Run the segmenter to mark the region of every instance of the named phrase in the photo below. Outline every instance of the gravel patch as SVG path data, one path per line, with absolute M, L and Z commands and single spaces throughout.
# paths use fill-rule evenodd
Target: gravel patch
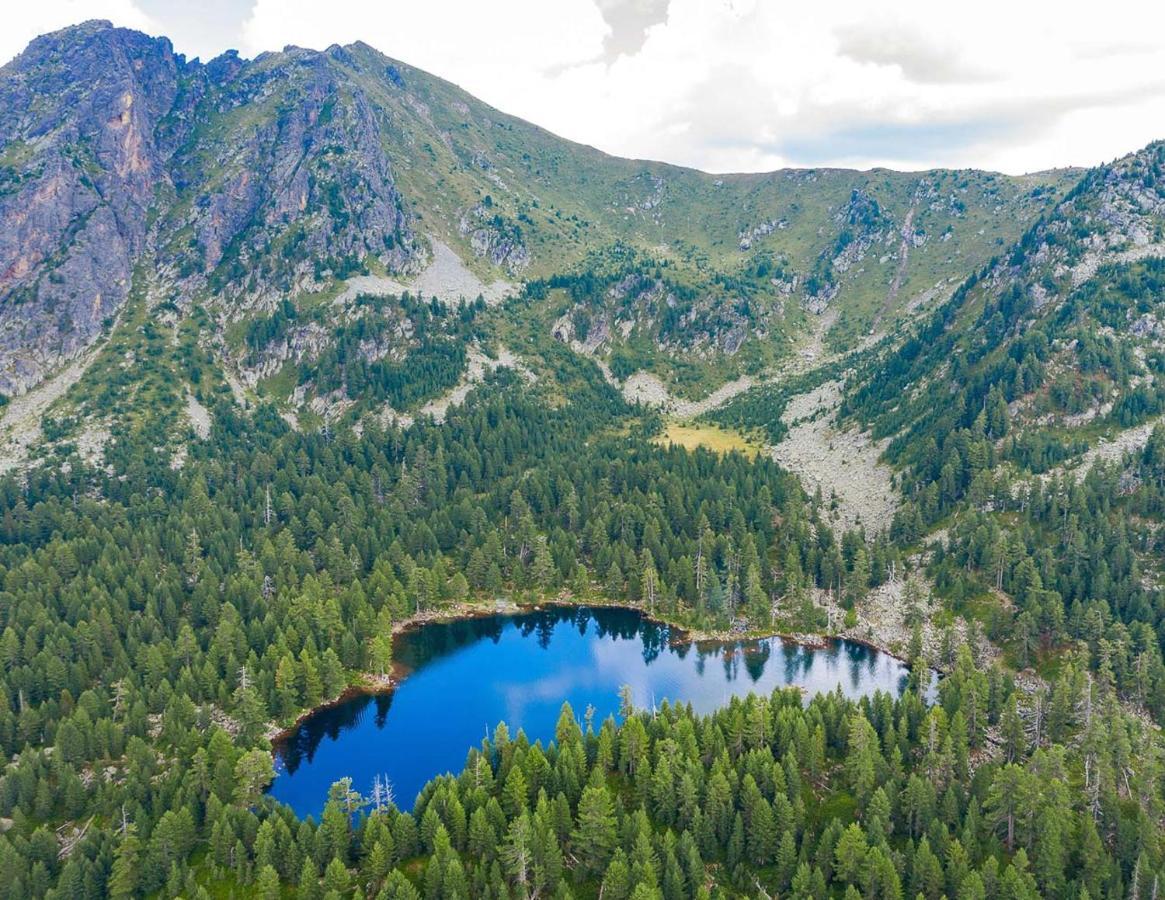
M 913 630 L 909 620 L 912 607 L 917 611 L 924 654 L 930 665 L 942 669 L 948 668 L 951 659 L 945 658 L 947 653 L 967 641 L 969 633 L 966 621 L 961 617 L 955 617 L 951 625 L 951 640 L 949 644 L 944 641 L 944 630 L 935 624 L 935 614 L 943 609 L 943 603 L 935 598 L 930 582 L 918 571 L 904 578 L 895 577 L 872 589 L 856 603 L 857 623 L 853 628 L 843 628 L 845 613 L 831 592 L 814 589 L 814 602 L 827 610 L 832 632 L 839 636 L 868 643 L 903 658 L 908 654 Z M 999 655 L 998 649 L 982 636 L 972 649 L 976 662 L 981 665 Z
M 1061 477 L 1070 472 L 1078 481 L 1082 481 L 1097 463 L 1111 464 L 1121 463 L 1126 455 L 1141 451 L 1145 446 L 1154 428 L 1159 424 L 1165 424 L 1165 416 L 1152 419 L 1148 422 L 1120 431 L 1112 438 L 1100 438 L 1095 445 L 1073 459 L 1036 476 L 1033 478 L 1045 484 Z M 1015 483 L 1017 489 L 1023 481 Z
M 841 382 L 830 381 L 807 393 L 791 398 L 781 419 L 791 429 L 781 444 L 768 449 L 773 459 L 798 476 L 809 493 L 820 490 L 826 501 L 836 500 L 836 508 L 828 513 L 836 525 L 846 531 L 863 525 L 869 538 L 887 531 L 900 501 L 892 485 L 892 469 L 879 460 L 887 442 L 874 443 L 866 433 L 836 428 L 836 412 L 841 400 Z M 621 390 L 626 400 L 655 406 L 678 419 L 693 419 L 718 407 L 759 383 L 747 375 L 721 386 L 701 400 L 693 401 L 674 397 L 656 374 L 639 370 L 621 384 L 606 365 L 597 361 L 607 380 Z M 823 340 L 837 318 L 837 310 L 827 309 L 820 317 L 806 342 L 767 382 L 777 383 L 826 363 L 832 358 Z
M 525 366 L 516 355 L 504 347 L 498 348 L 497 358 L 489 358 L 476 347 L 469 350 L 466 370 L 459 384 L 440 397 L 426 403 L 419 411 L 420 415 L 433 417 L 439 424 L 444 422 L 450 408 L 460 406 L 473 388 L 484 380 L 486 374 L 500 368 L 512 368 L 530 383 L 535 379 L 534 373 Z M 397 422 L 404 424 L 404 418 L 393 411 Z M 412 423 L 410 418 L 406 426 Z
M 1103 265 L 1134 262 L 1147 257 L 1165 256 L 1165 243 L 1148 243 L 1122 251 L 1105 253 L 1094 251 L 1086 253 L 1081 261 L 1071 269 L 1071 284 L 1075 288 L 1090 280 Z
M 770 450 L 773 460 L 800 477 L 807 491 L 814 493 L 819 489 L 827 503 L 836 500 L 836 508 L 829 513 L 836 524 L 846 531 L 863 525 L 868 538 L 883 533 L 888 529 L 900 501 L 891 483 L 892 469 L 879 460 L 887 442 L 873 442 L 868 434 L 854 430 L 837 430 L 836 413 L 840 400 L 840 381 L 831 381 L 791 400 L 781 418 L 790 429 L 783 441 Z
M 78 455 L 89 465 L 98 466 L 104 462 L 105 448 L 112 437 L 108 421 L 102 422 L 93 421 L 86 424 L 78 435 L 76 442 Z
M 223 372 L 224 378 L 230 389 L 235 403 L 239 406 L 245 407 L 247 403 L 246 390 L 242 383 L 231 370 L 224 365 Z
M 42 432 L 42 420 L 50 407 L 78 382 L 97 355 L 96 348 L 79 357 L 55 375 L 23 394 L 12 399 L 0 418 L 0 473 L 9 471 L 22 465 L 26 460 L 29 449 L 41 440 Z
M 1081 480 L 1097 462 L 1110 463 L 1120 463 L 1126 454 L 1144 449 L 1155 426 L 1165 421 L 1165 417 L 1159 417 L 1146 423 L 1119 432 L 1111 439 L 1100 438 L 1096 445 L 1081 455 L 1079 463 L 1073 468 Z
M 620 386 L 607 367 L 603 366 L 604 373 L 609 381 L 619 388 L 627 401 L 656 407 L 679 419 L 693 419 L 723 405 L 736 396 L 750 389 L 756 382 L 748 375 L 723 384 L 700 400 L 690 400 L 673 396 L 661 380 L 654 374 L 644 371 L 635 372 Z
M 197 438 L 204 440 L 209 437 L 211 430 L 211 418 L 209 410 L 188 390 L 186 396 L 186 415 L 192 429 Z
M 426 298 L 434 296 L 443 302 L 452 305 L 461 300 L 472 303 L 480 294 L 488 305 L 496 305 L 519 289 L 517 284 L 498 279 L 487 284 L 468 269 L 452 248 L 437 239 L 430 237 L 433 254 L 429 263 L 419 275 L 407 281 L 376 275 L 357 276 L 347 280 L 345 290 L 333 302 L 338 305 L 351 304 L 359 294 L 384 295 L 398 295 L 406 291 Z
M 675 397 L 657 375 L 643 370 L 634 373 L 623 382 L 619 381 L 604 361 L 595 360 L 608 383 L 620 390 L 627 402 L 653 406 L 680 420 L 694 419 L 722 406 L 737 396 L 762 383 L 778 383 L 782 380 L 804 373 L 832 358 L 825 345 L 825 336 L 838 319 L 837 309 L 827 309 L 818 318 L 811 332 L 798 350 L 785 360 L 773 371 L 760 380 L 747 375 L 725 383 L 701 399 L 693 400 Z M 570 345 L 579 352 L 592 353 L 594 348 L 589 349 L 573 340 Z M 568 317 L 564 317 L 556 327 L 568 328 Z

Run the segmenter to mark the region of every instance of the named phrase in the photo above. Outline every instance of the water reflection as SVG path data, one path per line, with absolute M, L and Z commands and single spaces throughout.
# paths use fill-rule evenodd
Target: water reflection
M 710 712 L 734 696 L 796 684 L 810 694 L 838 689 L 854 697 L 881 691 L 901 693 L 909 676 L 902 662 L 859 644 L 839 640 L 817 649 L 775 639 L 693 643 L 665 625 L 648 621 L 632 610 L 557 607 L 511 616 L 494 616 L 430 624 L 399 636 L 394 645 L 396 662 L 409 674 L 393 695 L 356 697 L 309 717 L 277 751 L 277 772 L 271 793 L 303 815 L 319 814 L 329 786 L 341 777 L 352 776 L 356 790 L 369 791 L 374 775 L 388 775 L 400 806 L 410 806 L 419 788 L 434 775 L 461 769 L 467 751 L 504 719 L 513 733 L 522 728 L 531 741 L 551 739 L 562 702 L 568 700 L 580 717 L 589 705 L 595 707 L 596 723 L 618 712 L 620 686 L 629 684 L 637 706 L 654 706 L 666 699 L 687 703 L 698 713 Z

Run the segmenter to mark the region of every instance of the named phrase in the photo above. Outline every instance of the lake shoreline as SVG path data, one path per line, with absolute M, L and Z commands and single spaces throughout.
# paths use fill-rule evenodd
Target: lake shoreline
M 307 720 L 319 713 L 331 709 L 360 696 L 380 696 L 392 693 L 409 673 L 394 660 L 390 674 L 382 675 L 366 672 L 358 673 L 357 680 L 348 686 L 336 696 L 302 711 L 293 722 L 285 726 L 272 722 L 265 735 L 273 748 L 288 741 L 298 728 Z M 417 613 L 393 623 L 391 634 L 394 638 L 407 631 L 416 629 L 428 624 L 446 623 L 498 615 L 515 615 L 533 607 L 526 607 L 513 603 L 488 605 L 468 601 L 439 609 Z
M 725 644 L 777 638 L 786 643 L 815 650 L 827 649 L 833 641 L 848 641 L 885 655 L 907 666 L 908 662 L 889 648 L 867 638 L 811 633 L 788 633 L 773 629 L 750 631 L 694 629 L 633 604 L 598 600 L 583 600 L 561 597 L 530 603 L 496 601 L 492 604 L 467 600 L 449 607 L 417 613 L 393 623 L 392 637 L 429 625 L 497 616 L 510 617 L 551 608 L 583 609 L 592 608 L 628 610 L 640 614 L 646 621 L 667 627 L 676 633 L 669 641 L 674 644 L 682 642 L 696 645 Z M 394 660 L 391 674 L 360 673 L 357 680 L 335 696 L 303 711 L 290 725 L 282 726 L 272 723 L 265 735 L 273 750 L 287 743 L 299 728 L 312 717 L 361 696 L 373 697 L 391 694 L 411 672 Z

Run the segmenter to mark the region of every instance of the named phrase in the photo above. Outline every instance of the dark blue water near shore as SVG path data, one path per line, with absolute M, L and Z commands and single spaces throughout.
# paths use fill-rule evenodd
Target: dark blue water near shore
M 319 816 L 331 784 L 347 775 L 360 793 L 369 794 L 376 775 L 391 782 L 398 805 L 409 809 L 422 785 L 437 774 L 460 771 L 468 750 L 505 720 L 513 736 L 521 727 L 531 740 L 551 740 L 562 703 L 568 700 L 580 719 L 589 705 L 596 709 L 595 725 L 618 711 L 620 686 L 631 685 L 637 706 L 648 707 L 665 699 L 690 703 L 697 712 L 709 712 L 727 703 L 732 695 L 769 692 L 780 686 L 800 686 L 810 694 L 837 689 L 854 698 L 880 690 L 896 695 L 906 687 L 908 672 L 902 661 L 852 641 L 833 641 L 820 650 L 773 638 L 754 641 L 692 643 L 667 626 L 645 620 L 638 612 L 624 609 L 555 607 L 534 612 L 428 624 L 398 636 L 394 659 L 407 676 L 392 694 L 355 697 L 310 716 L 276 749 L 277 775 L 269 793 L 302 816 Z

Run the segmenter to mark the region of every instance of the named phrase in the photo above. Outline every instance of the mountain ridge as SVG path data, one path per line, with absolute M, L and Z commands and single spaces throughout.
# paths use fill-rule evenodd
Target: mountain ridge
M 697 296 L 685 303 L 709 314 L 712 331 L 741 326 L 739 316 L 716 312 L 747 289 L 771 312 L 780 290 L 815 309 L 852 292 L 858 302 L 842 302 L 842 331 L 852 337 L 880 319 L 891 277 L 837 270 L 881 246 L 895 257 L 916 193 L 949 194 L 948 210 L 921 208 L 911 222 L 911 238 L 935 243 L 948 233 L 978 259 L 986 249 L 975 232 L 994 219 L 1024 218 L 1043 206 L 1043 198 L 1025 199 L 1028 190 L 1064 190 L 1073 170 L 1011 178 L 975 171 L 912 173 L 816 169 L 719 176 L 658 162 L 618 159 L 492 109 L 452 84 L 380 54 L 362 42 L 315 51 L 292 48 L 244 60 L 231 51 L 203 64 L 174 53 L 170 43 L 96 21 L 39 38 L 0 71 L 12 107 L 20 104 L 19 82 L 50 72 L 76 92 L 100 74 L 156 95 L 144 115 L 131 107 L 129 123 L 140 160 L 89 159 L 87 141 L 114 148 L 125 95 L 91 97 L 92 120 L 56 123 L 12 117 L 0 151 L 0 222 L 30 207 L 54 225 L 19 243 L 34 250 L 1 252 L 0 319 L 14 296 L 30 296 L 38 316 L 57 323 L 38 339 L 9 320 L 1 322 L 0 390 L 20 392 L 93 342 L 126 299 L 136 262 L 161 275 L 148 291 L 184 305 L 201 298 L 218 299 L 223 323 L 284 297 L 319 290 L 357 271 L 414 272 L 431 258 L 431 239 L 442 240 L 481 278 L 516 280 L 562 274 L 622 240 L 669 263 Z M 53 166 L 69 179 L 66 196 L 85 194 L 86 165 L 103 176 L 147 170 L 160 188 L 149 195 L 140 184 L 130 193 L 148 224 L 114 221 L 102 268 L 117 274 L 79 301 L 77 280 L 53 257 L 87 236 L 65 227 L 78 218 L 35 194 L 37 165 Z M 917 293 L 925 276 L 957 277 L 965 266 L 951 259 L 905 270 L 901 294 Z M 781 283 L 769 272 L 744 286 L 716 286 L 715 277 L 735 277 L 763 253 L 781 270 Z M 658 343 L 657 313 L 640 309 L 630 327 L 646 343 Z M 48 134 L 49 124 L 67 126 L 78 140 L 47 147 L 26 138 Z M 110 37 L 122 47 L 111 75 L 92 42 Z M 780 311 L 764 329 L 804 330 L 804 315 Z M 142 86 L 132 78 L 156 65 L 159 80 Z M 100 225 L 106 207 L 94 200 Z M 618 310 L 598 311 L 617 320 Z

